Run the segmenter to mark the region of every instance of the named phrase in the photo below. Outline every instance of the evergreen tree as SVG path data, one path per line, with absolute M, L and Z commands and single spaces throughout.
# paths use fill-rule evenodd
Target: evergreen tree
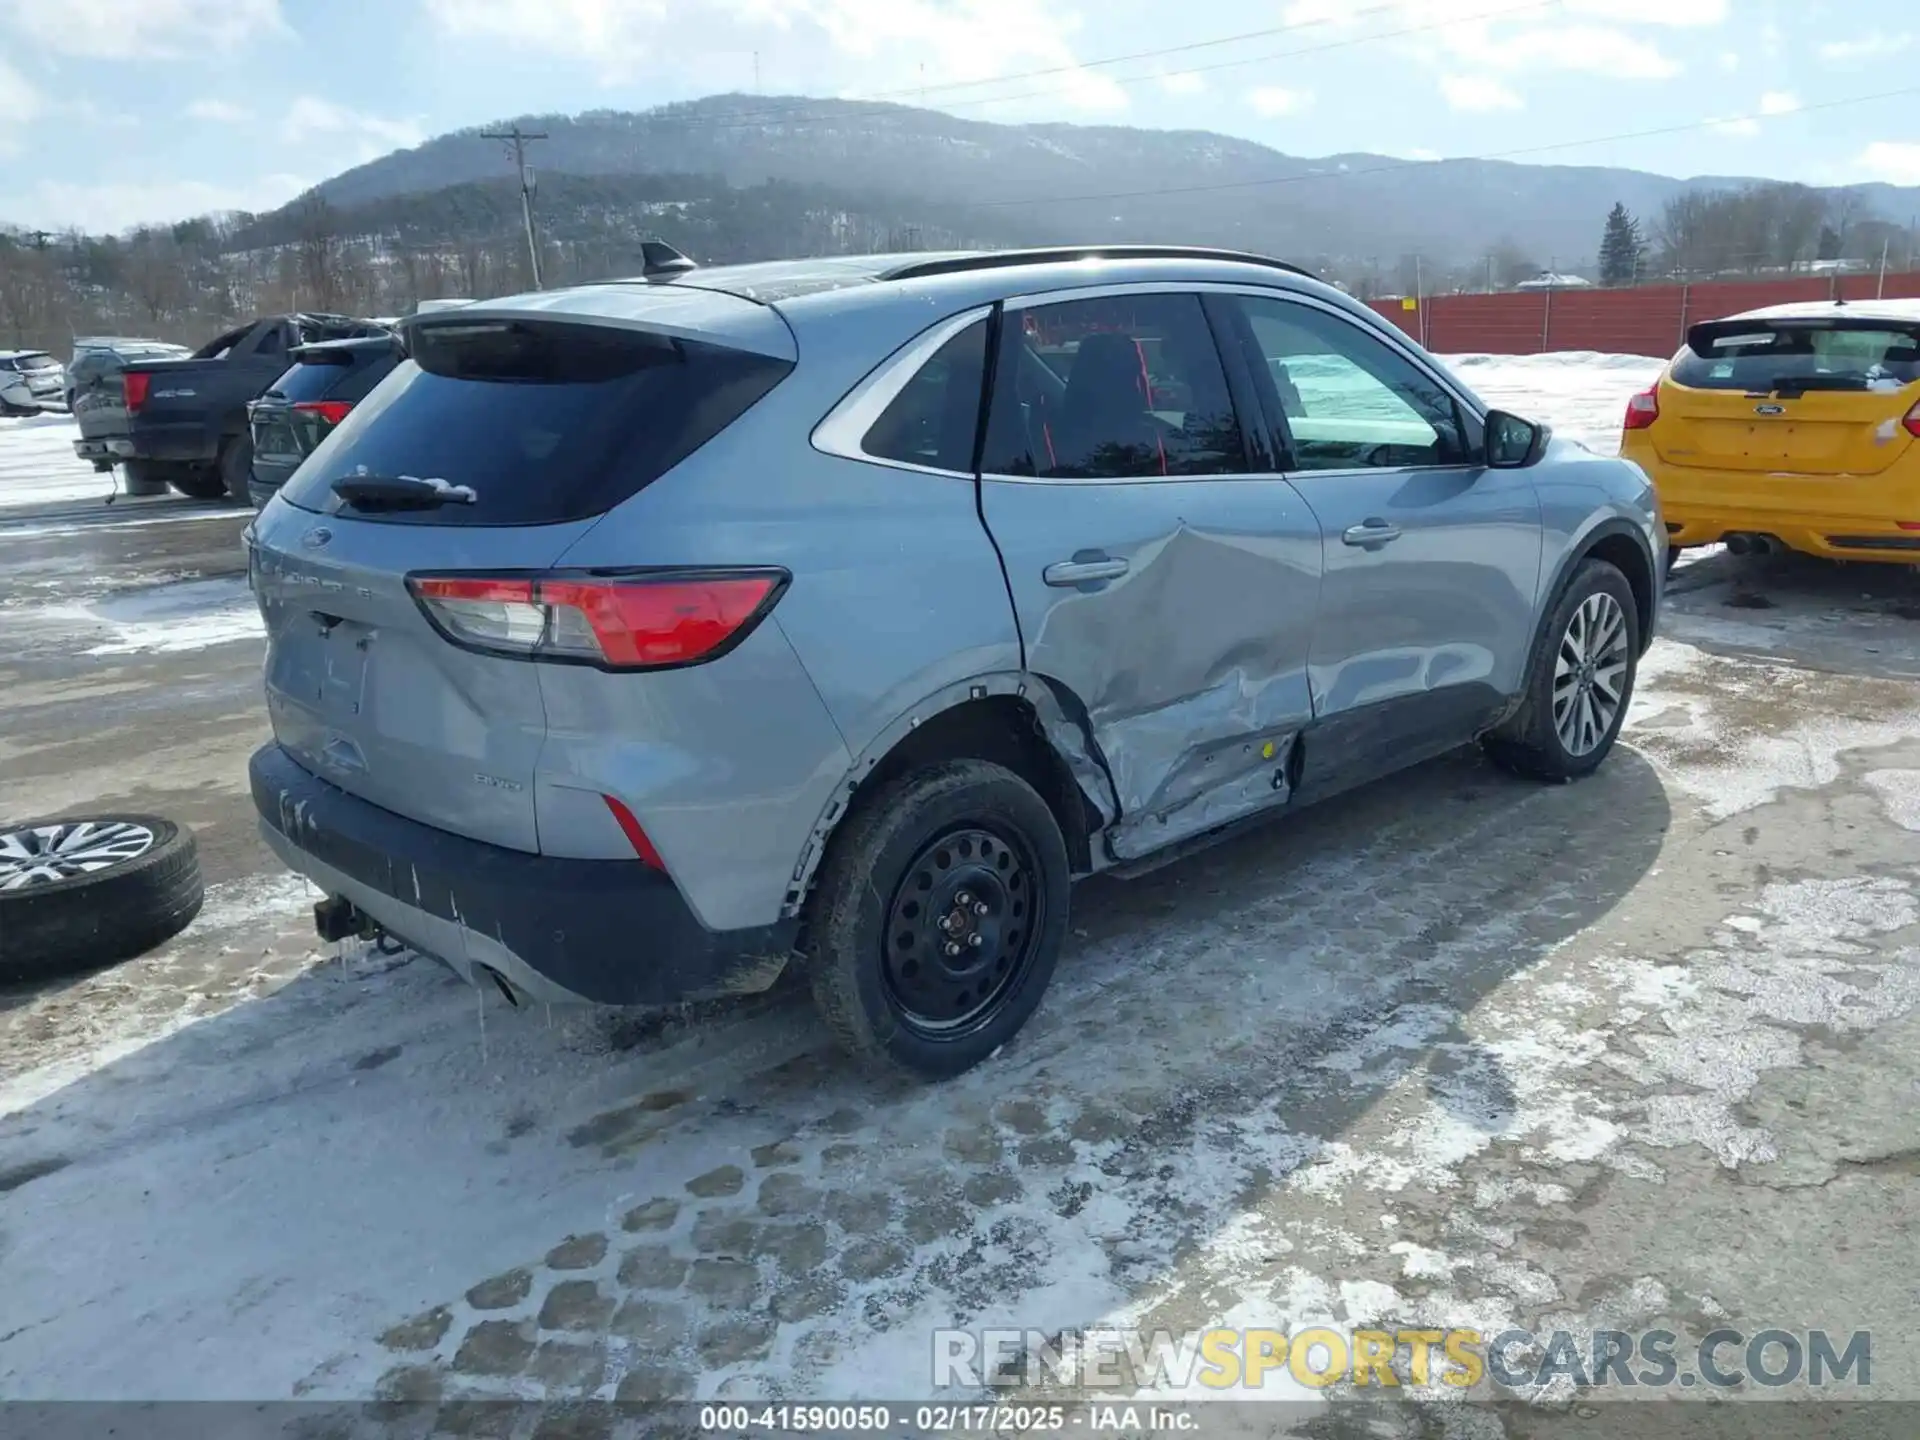
M 1606 220 L 1599 255 L 1600 278 L 1603 285 L 1614 286 L 1630 284 L 1638 278 L 1645 248 L 1638 220 L 1630 214 L 1623 203 L 1616 202 Z

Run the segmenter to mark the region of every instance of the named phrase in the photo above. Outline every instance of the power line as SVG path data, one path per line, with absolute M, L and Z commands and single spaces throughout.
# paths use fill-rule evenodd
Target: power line
M 524 132 L 516 121 L 511 130 L 504 132 L 482 132 L 481 138 L 506 141 L 512 144 L 523 205 L 523 214 L 533 290 L 542 289 L 539 255 L 532 210 L 532 189 L 525 157 L 525 147 L 528 142 L 545 140 L 550 137 L 544 132 Z
M 1257 179 L 1125 191 L 1053 196 L 1033 196 L 968 202 L 977 208 L 1000 208 L 1024 205 L 1066 204 L 1209 193 L 1336 179 L 1349 179 L 1468 161 L 1504 160 L 1596 145 L 1679 134 L 1746 120 L 1770 119 L 1920 95 L 1920 85 L 1741 115 L 1720 115 L 1697 121 L 1484 153 L 1431 160 L 1398 161 L 1359 169 L 1326 170 Z
M 1328 24 L 1327 20 L 1312 20 L 1177 45 L 1136 51 L 982 79 L 910 87 L 841 98 L 858 103 L 883 103 L 900 98 L 922 98 L 931 93 L 1016 83 L 1254 40 Z M 1174 70 L 1110 78 L 1115 85 L 1129 86 L 1185 75 L 1196 75 L 1330 52 L 1473 22 L 1559 8 L 1564 0 L 1528 0 L 1491 9 L 1314 45 Z M 685 131 L 744 129 L 775 123 L 827 122 L 844 119 L 844 111 L 822 109 L 820 100 L 800 98 L 788 104 L 722 111 L 677 120 L 657 110 L 643 115 L 643 122 Z M 944 102 L 935 107 L 948 111 L 1008 103 L 1063 93 L 1059 86 Z M 1401 8 L 1393 3 L 1366 6 L 1343 18 L 1351 20 Z

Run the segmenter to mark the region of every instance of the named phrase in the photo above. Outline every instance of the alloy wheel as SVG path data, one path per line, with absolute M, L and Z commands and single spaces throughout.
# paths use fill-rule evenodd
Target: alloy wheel
M 104 820 L 83 820 L 67 823 L 53 823 L 0 832 L 0 890 L 21 890 L 32 886 L 55 883 L 108 869 L 143 856 L 156 843 L 152 830 L 138 823 Z
M 1612 594 L 1600 590 L 1584 599 L 1571 617 L 1557 649 L 1552 692 L 1552 717 L 1557 737 L 1569 756 L 1578 758 L 1593 752 L 1611 732 L 1624 699 L 1629 660 L 1628 627 L 1622 606 Z

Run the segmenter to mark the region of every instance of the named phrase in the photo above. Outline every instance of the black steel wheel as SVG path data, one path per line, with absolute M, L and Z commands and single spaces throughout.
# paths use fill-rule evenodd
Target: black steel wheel
M 1039 869 L 1025 842 L 976 827 L 964 827 L 934 838 L 908 865 L 889 910 L 883 977 L 904 1024 L 930 1036 L 952 1036 L 990 1020 L 995 1007 L 1014 990 L 1032 959 L 1044 924 L 1046 899 L 1035 879 Z
M 997 764 L 967 760 L 944 762 L 898 777 L 861 803 L 836 835 L 809 908 L 809 966 L 816 1004 L 842 1045 L 856 1056 L 930 1079 L 955 1075 L 984 1060 L 1016 1033 L 1035 1010 L 1050 980 L 1067 923 L 1069 871 L 1065 840 L 1051 809 L 1024 779 Z

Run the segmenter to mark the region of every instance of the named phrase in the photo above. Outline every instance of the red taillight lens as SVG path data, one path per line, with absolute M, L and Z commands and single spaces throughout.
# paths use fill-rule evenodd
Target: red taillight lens
M 1659 417 L 1658 383 L 1633 396 L 1628 402 L 1622 427 L 1628 431 L 1648 429 Z
M 293 407 L 296 412 L 315 415 L 330 425 L 338 425 L 352 409 L 352 401 L 327 400 L 322 401 L 296 402 Z
M 564 576 L 536 577 L 410 576 L 408 586 L 431 620 L 454 643 L 520 658 L 577 661 L 620 670 L 664 668 L 711 660 L 745 637 L 776 599 L 788 576 L 782 571 L 737 571 L 699 574 L 680 572 L 618 577 Z
M 151 381 L 150 373 L 134 371 L 123 374 L 124 407 L 129 413 L 137 411 L 144 406 L 148 397 Z
M 1920 402 L 1916 402 L 1913 408 L 1908 411 L 1903 420 L 1903 426 L 1913 436 L 1920 438 Z

